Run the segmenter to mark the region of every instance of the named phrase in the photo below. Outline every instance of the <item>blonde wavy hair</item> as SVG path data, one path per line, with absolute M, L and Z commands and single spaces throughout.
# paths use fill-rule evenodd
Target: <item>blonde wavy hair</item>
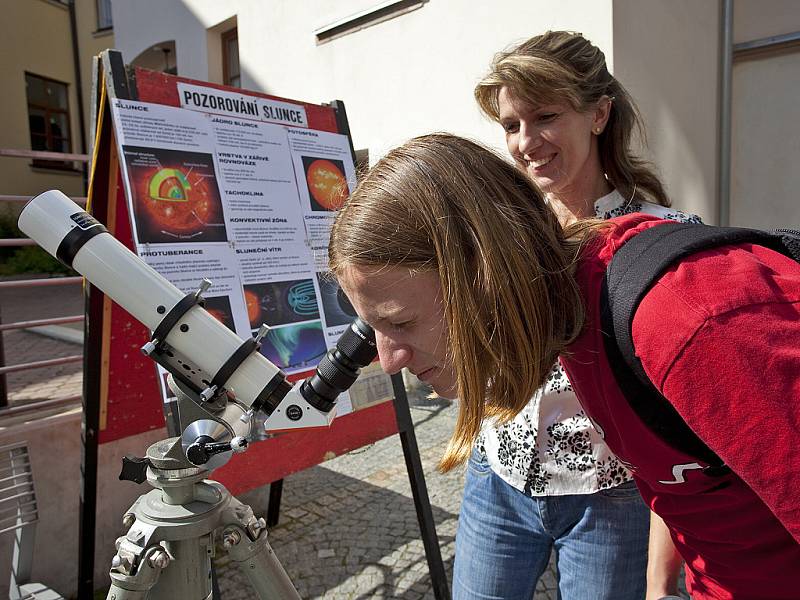
M 634 134 L 646 145 L 646 133 L 641 117 L 633 100 L 621 83 L 608 72 L 603 52 L 578 33 L 563 31 L 549 31 L 495 56 L 488 74 L 478 83 L 474 91 L 475 98 L 481 109 L 490 119 L 500 122 L 498 99 L 501 88 L 506 88 L 512 96 L 533 106 L 554 103 L 567 103 L 577 112 L 591 111 L 604 96 L 610 97 L 612 103 L 609 119 L 599 138 L 599 153 L 603 170 L 610 183 L 623 197 L 632 199 L 636 196 L 664 206 L 671 206 L 664 187 L 652 165 L 634 154 L 631 148 Z
M 445 133 L 420 136 L 391 151 L 370 170 L 337 216 L 330 237 L 329 262 L 332 273 L 343 276 L 348 267 L 398 267 L 437 273 L 441 284 L 444 313 L 448 334 L 448 353 L 456 374 L 459 402 L 457 425 L 439 466 L 444 472 L 466 461 L 485 416 L 508 422 L 523 408 L 545 379 L 556 358 L 579 333 L 584 321 L 584 307 L 572 270 L 583 242 L 599 224 L 584 221 L 563 230 L 539 191 L 527 176 L 497 154 L 474 142 Z

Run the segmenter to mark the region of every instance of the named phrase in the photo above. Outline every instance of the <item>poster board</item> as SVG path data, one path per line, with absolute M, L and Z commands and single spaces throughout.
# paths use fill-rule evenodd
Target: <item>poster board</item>
M 352 190 L 355 183 L 354 155 L 343 104 L 317 105 L 192 80 L 137 68 L 129 73 L 108 73 L 106 113 L 97 126 L 109 128 L 116 160 L 116 191 L 107 198 L 115 236 L 184 292 L 195 290 L 203 276 L 214 281 L 207 307 L 242 338 L 253 334 L 263 320 L 272 327 L 263 353 L 294 380 L 306 378 L 353 317 L 342 304 L 334 283 L 325 277 L 328 231 L 342 190 Z M 317 464 L 329 458 L 398 433 L 391 383 L 374 363 L 338 405 L 339 414 L 330 428 L 282 433 L 256 443 L 213 474 L 235 495 Z M 99 441 L 105 443 L 163 426 L 162 400 L 169 398 L 162 373 L 157 377 L 155 364 L 138 351 L 150 332 L 118 306 L 110 302 L 103 317 L 104 336 Z M 286 350 L 286 339 L 311 350 L 293 353 Z

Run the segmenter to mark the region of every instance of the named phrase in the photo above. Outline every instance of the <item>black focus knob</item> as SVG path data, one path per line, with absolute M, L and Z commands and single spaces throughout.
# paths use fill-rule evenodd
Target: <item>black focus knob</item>
M 125 455 L 122 460 L 122 469 L 118 479 L 123 480 L 128 480 L 140 484 L 147 480 L 147 468 L 152 465 L 148 458 L 142 458 L 130 455 Z

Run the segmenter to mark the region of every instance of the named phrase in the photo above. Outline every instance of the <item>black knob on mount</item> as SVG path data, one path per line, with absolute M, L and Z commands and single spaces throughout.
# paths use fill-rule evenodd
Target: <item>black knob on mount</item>
M 152 465 L 148 458 L 142 458 L 130 455 L 125 455 L 122 460 L 122 469 L 118 479 L 123 480 L 128 480 L 140 484 L 147 480 L 147 468 Z
M 207 463 L 212 456 L 229 451 L 240 452 L 247 448 L 248 444 L 247 440 L 243 437 L 236 437 L 227 442 L 215 442 L 214 439 L 206 435 L 200 435 L 186 450 L 186 458 L 193 464 L 199 466 Z
M 210 448 L 214 442 L 214 439 L 209 436 L 201 435 L 186 449 L 186 457 L 193 465 L 201 465 L 207 463 L 211 456 Z

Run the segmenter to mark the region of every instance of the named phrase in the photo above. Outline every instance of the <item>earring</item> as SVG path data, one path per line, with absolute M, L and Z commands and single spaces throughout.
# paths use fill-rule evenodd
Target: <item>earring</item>
M 598 127 L 594 129 L 594 133 L 597 135 L 599 135 L 601 133 L 602 129 Z

